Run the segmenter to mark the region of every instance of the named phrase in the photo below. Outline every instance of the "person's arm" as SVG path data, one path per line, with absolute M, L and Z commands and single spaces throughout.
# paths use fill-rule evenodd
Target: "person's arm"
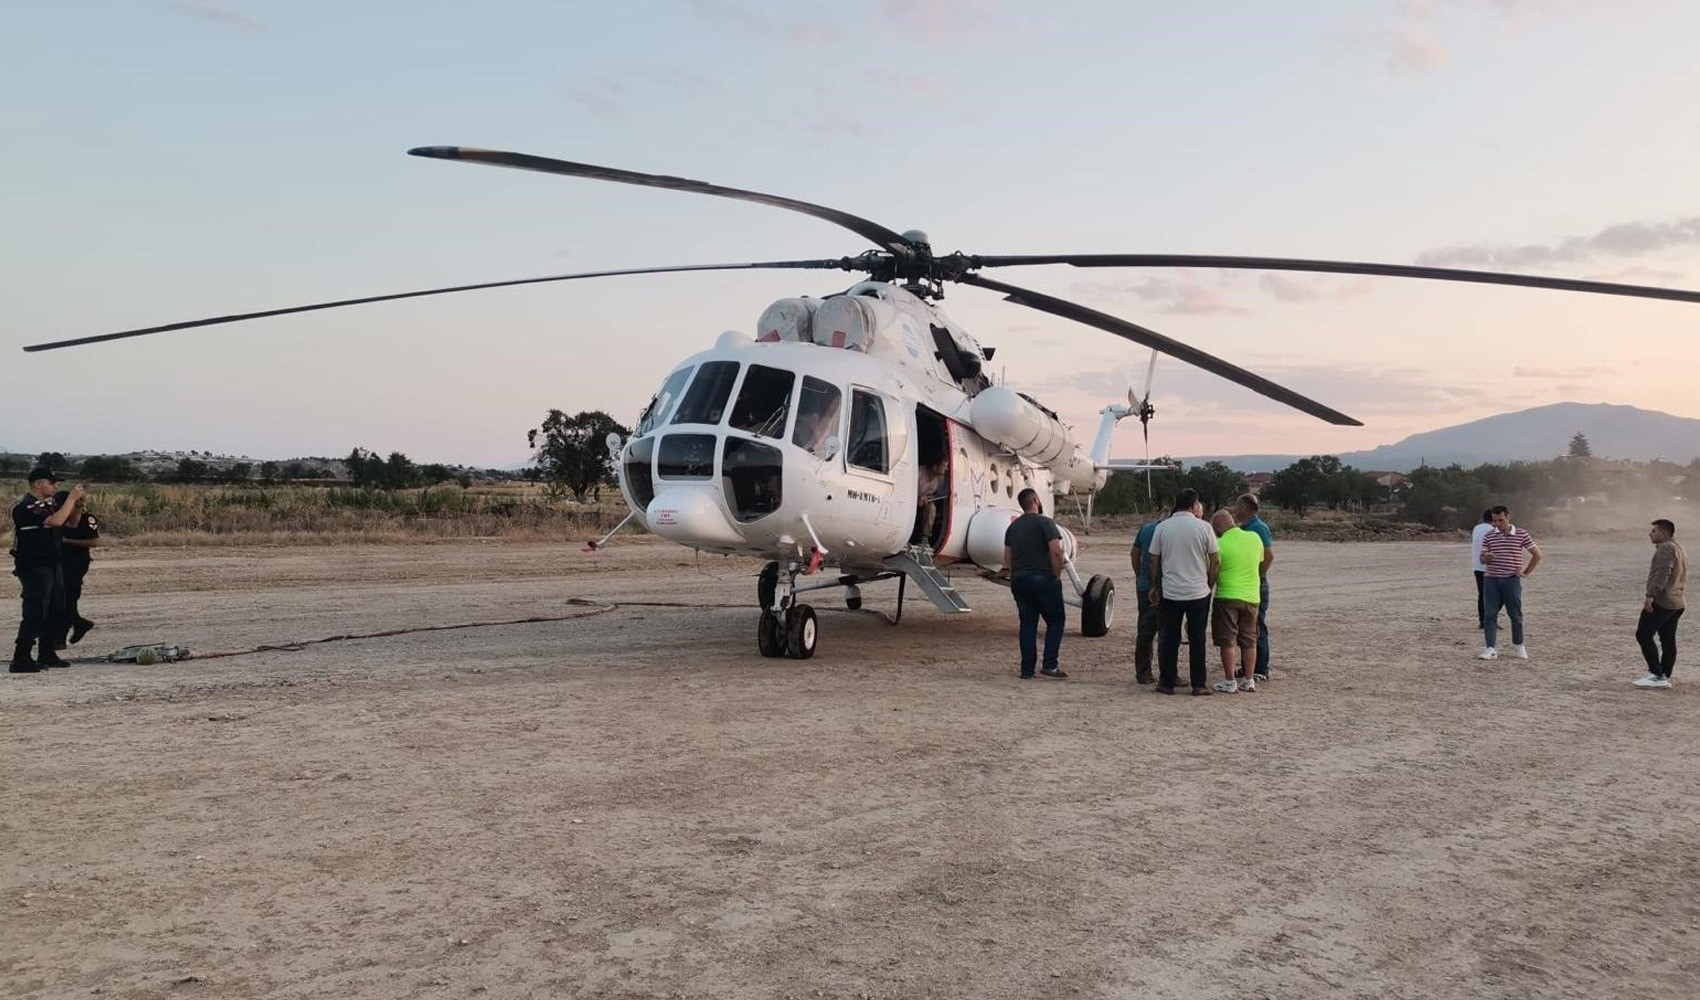
M 1531 544 L 1529 547 L 1530 559 L 1529 564 L 1521 571 L 1521 576 L 1526 578 L 1530 576 L 1536 567 L 1541 563 L 1543 556 L 1538 546 Z
M 1207 581 L 1211 590 L 1214 591 L 1218 580 L 1220 569 L 1220 556 L 1219 552 L 1210 552 L 1207 576 Z
M 1060 538 L 1056 538 L 1049 541 L 1049 551 L 1054 575 L 1060 578 L 1062 576 L 1065 564 L 1062 542 Z
M 1655 596 L 1665 591 L 1669 586 L 1675 571 L 1675 555 L 1666 547 L 1662 545 L 1655 549 L 1646 583 L 1643 607 L 1644 612 L 1651 613 L 1655 607 Z
M 69 493 L 66 500 L 44 523 L 46 527 L 57 528 L 61 527 L 68 521 L 85 494 L 84 488 L 80 485 L 76 485 Z
M 1006 544 L 1003 550 L 1003 560 L 1001 572 L 1006 575 L 1012 575 L 1012 570 L 1013 556 L 1011 547 Z
M 1259 569 L 1260 578 L 1265 576 L 1275 560 L 1275 555 L 1272 544 L 1265 544 L 1263 548 L 1263 554 Z
M 1131 566 L 1137 576 L 1143 574 L 1142 564 L 1145 558 L 1144 550 L 1136 543 L 1131 548 L 1130 558 Z

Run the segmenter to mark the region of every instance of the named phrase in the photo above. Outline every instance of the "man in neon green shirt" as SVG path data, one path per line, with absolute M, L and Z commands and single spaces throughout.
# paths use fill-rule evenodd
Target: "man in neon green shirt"
M 1211 687 L 1218 693 L 1252 692 L 1256 690 L 1252 669 L 1256 661 L 1257 617 L 1260 601 L 1259 578 L 1265 547 L 1259 535 L 1238 526 L 1231 512 L 1224 509 L 1214 513 L 1210 524 L 1218 537 L 1221 564 L 1212 609 L 1212 639 L 1220 651 L 1225 678 Z

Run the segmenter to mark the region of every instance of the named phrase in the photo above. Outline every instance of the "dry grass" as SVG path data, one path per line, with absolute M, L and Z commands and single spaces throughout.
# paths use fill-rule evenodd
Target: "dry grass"
M 604 491 L 601 501 L 582 504 L 549 496 L 533 483 L 503 483 L 462 488 L 453 484 L 399 491 L 299 485 L 164 485 L 146 483 L 90 486 L 88 507 L 103 521 L 103 534 L 133 546 L 283 545 L 424 542 L 490 537 L 538 541 L 594 537 L 608 531 L 627 513 L 616 491 Z M 26 487 L 14 481 L 16 495 Z

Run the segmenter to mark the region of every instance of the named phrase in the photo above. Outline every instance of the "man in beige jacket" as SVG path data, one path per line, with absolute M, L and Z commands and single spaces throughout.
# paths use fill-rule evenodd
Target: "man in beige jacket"
M 1663 518 L 1652 521 L 1649 537 L 1655 548 L 1645 590 L 1645 597 L 1636 635 L 1649 669 L 1649 674 L 1633 683 L 1640 688 L 1667 689 L 1672 687 L 1670 679 L 1676 656 L 1675 632 L 1684 610 L 1684 594 L 1687 572 L 1687 558 L 1680 545 L 1674 541 L 1674 523 Z

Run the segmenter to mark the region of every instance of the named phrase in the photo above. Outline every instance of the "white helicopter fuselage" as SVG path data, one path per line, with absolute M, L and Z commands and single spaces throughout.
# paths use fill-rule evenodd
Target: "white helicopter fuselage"
M 851 576 L 890 572 L 885 560 L 920 543 L 941 563 L 969 563 L 995 572 L 1002 564 L 1004 529 L 1020 511 L 1015 497 L 1025 487 L 1036 490 L 1049 510 L 1055 493 L 1096 489 L 1104 477 L 1055 416 L 1007 387 L 992 386 L 980 373 L 981 347 L 930 304 L 898 286 L 870 280 L 830 299 L 782 299 L 764 313 L 757 338 L 723 333 L 715 346 L 678 364 L 618 452 L 620 488 L 635 516 L 654 534 L 703 551 L 839 567 Z M 946 460 L 943 486 L 922 498 L 923 466 Z M 926 539 L 917 536 L 923 502 L 936 503 L 935 530 Z

